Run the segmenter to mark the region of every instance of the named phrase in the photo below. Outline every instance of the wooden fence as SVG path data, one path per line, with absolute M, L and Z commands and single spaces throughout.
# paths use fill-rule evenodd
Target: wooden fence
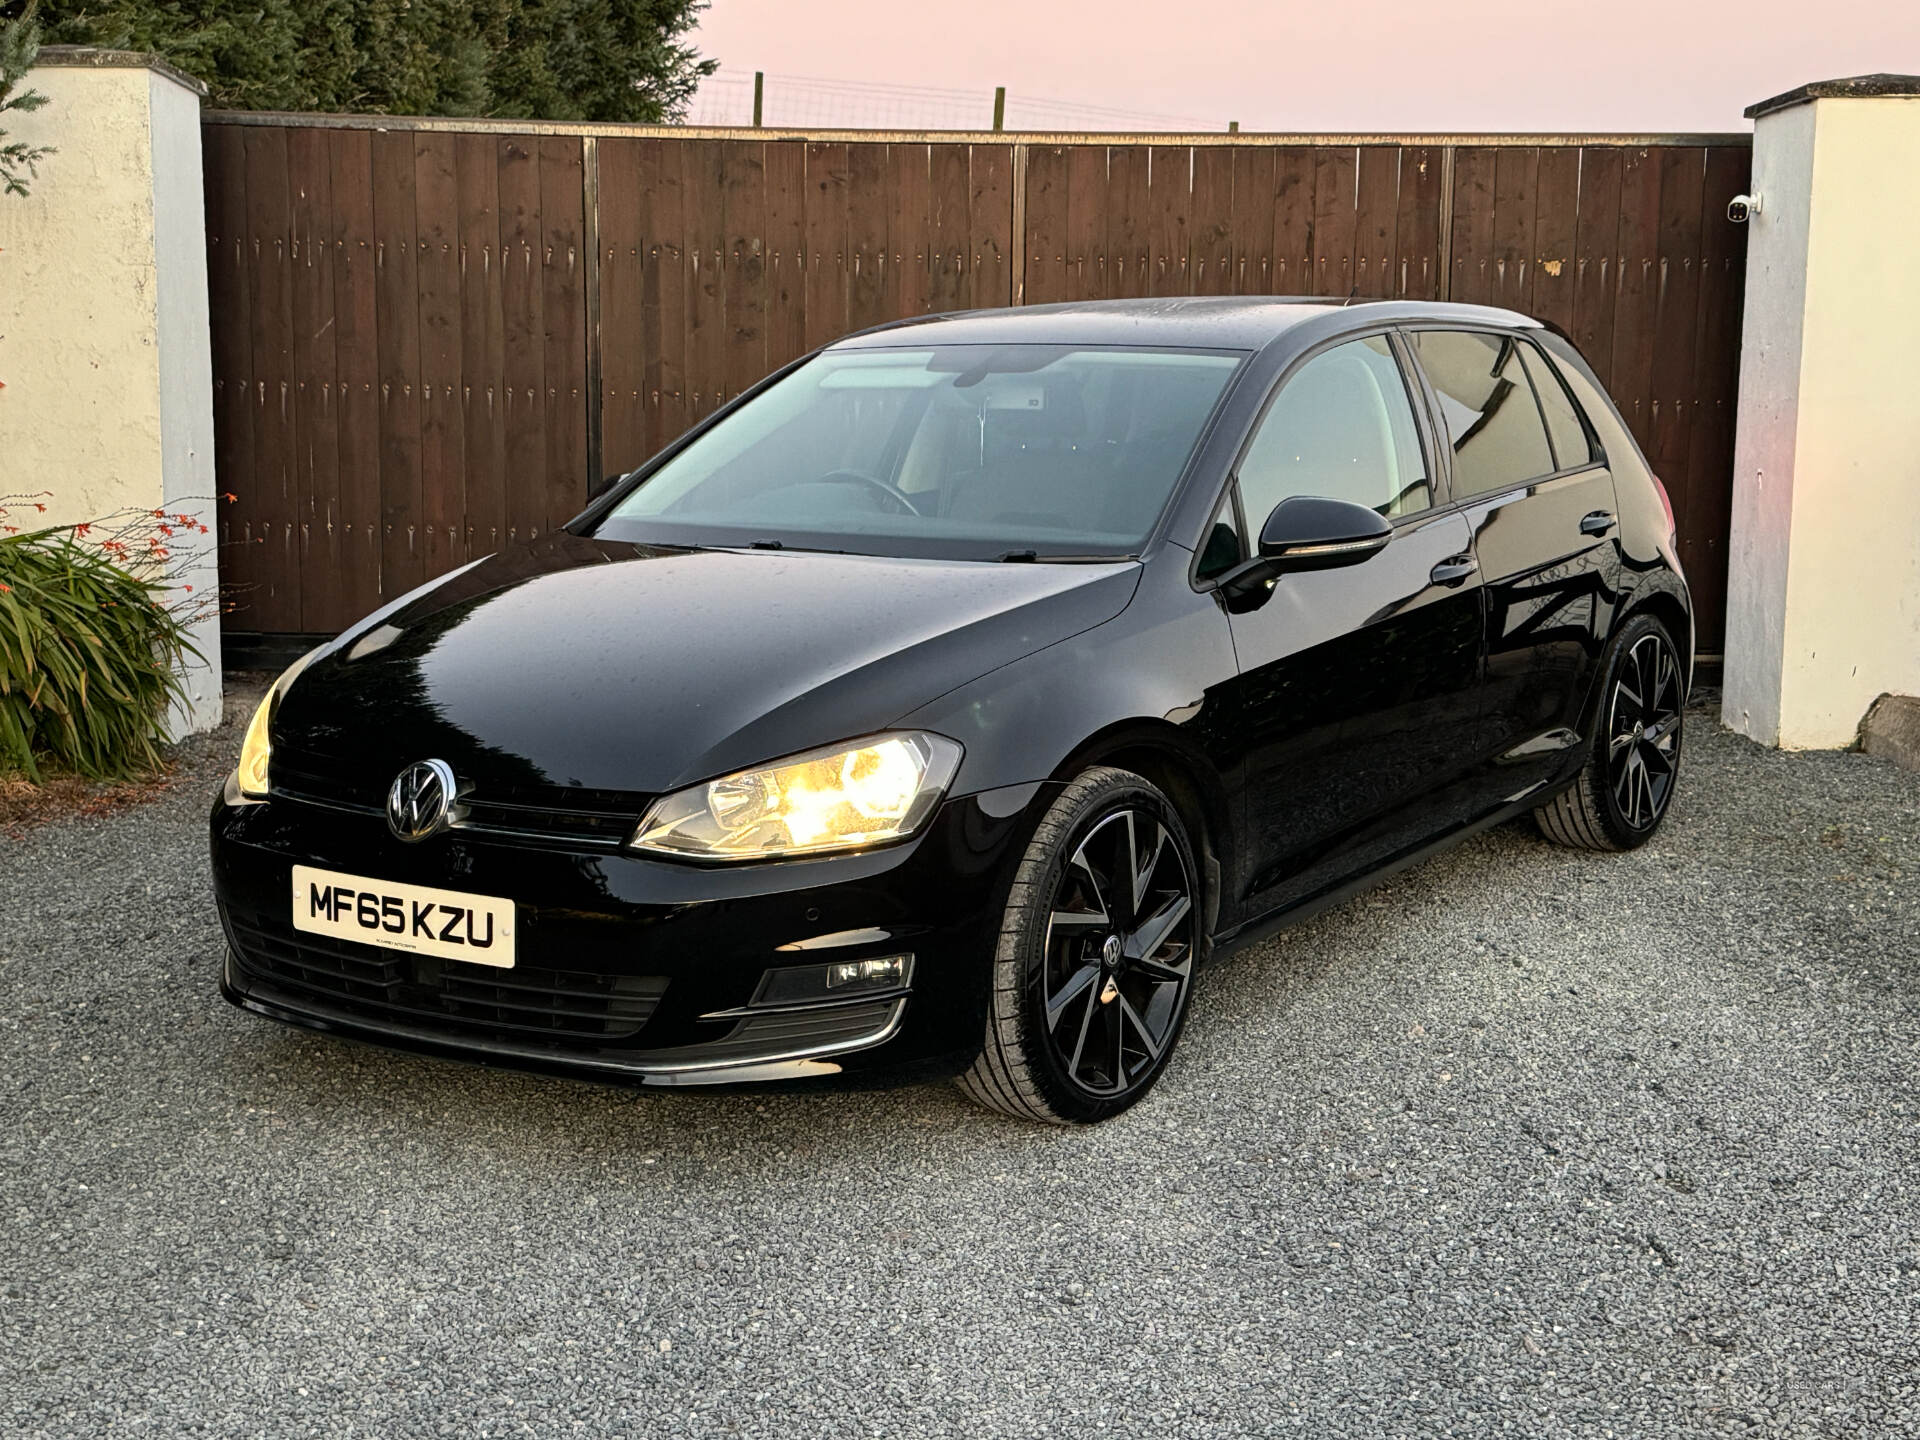
M 1090 297 L 1220 293 L 1392 296 L 1498 304 L 1553 320 L 1571 334 L 1613 393 L 1674 498 L 1705 651 L 1719 648 L 1745 246 L 1724 205 L 1749 182 L 1748 137 L 1144 137 L 822 134 L 215 113 L 204 128 L 218 451 L 225 565 L 235 600 L 228 633 L 330 633 L 428 577 L 564 522 L 600 475 L 629 468 L 776 366 L 846 332 L 907 314 Z

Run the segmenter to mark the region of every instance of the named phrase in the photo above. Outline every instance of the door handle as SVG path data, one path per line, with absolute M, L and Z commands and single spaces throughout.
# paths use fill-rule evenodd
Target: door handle
M 1602 510 L 1596 510 L 1585 515 L 1579 523 L 1579 529 L 1582 534 L 1596 536 L 1604 535 L 1613 528 L 1616 522 L 1613 513 Z
M 1462 554 L 1443 560 L 1435 565 L 1430 573 L 1432 583 L 1443 586 L 1456 587 L 1464 582 L 1478 570 L 1477 562 L 1473 556 Z

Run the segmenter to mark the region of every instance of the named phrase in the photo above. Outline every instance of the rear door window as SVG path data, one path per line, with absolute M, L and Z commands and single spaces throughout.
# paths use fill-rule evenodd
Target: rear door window
M 1442 423 L 1453 452 L 1453 494 L 1456 499 L 1516 487 L 1556 469 L 1543 418 L 1520 354 L 1522 343 L 1514 336 L 1480 332 L 1424 330 L 1410 333 L 1414 351 L 1436 394 Z

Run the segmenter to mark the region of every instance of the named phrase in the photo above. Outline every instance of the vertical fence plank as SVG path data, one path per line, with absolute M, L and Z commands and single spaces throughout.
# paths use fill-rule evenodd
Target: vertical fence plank
M 457 199 L 457 249 L 461 315 L 460 404 L 466 511 L 461 518 L 461 538 L 469 555 L 485 555 L 498 549 L 506 539 L 506 394 L 497 162 L 494 143 L 484 135 L 459 135 L 455 140 Z
M 532 539 L 546 530 L 544 472 L 547 464 L 544 287 L 538 139 L 510 135 L 496 142 L 496 170 L 502 270 L 502 330 L 506 436 L 505 499 L 507 543 Z
M 425 580 L 420 445 L 418 296 L 414 136 L 406 131 L 377 133 L 373 138 L 373 184 L 375 243 L 375 285 L 380 417 L 380 477 L 383 590 L 387 599 L 413 588 Z
M 685 152 L 685 208 L 682 221 L 687 262 L 687 391 L 689 399 L 688 425 L 696 424 L 718 408 L 725 385 L 726 336 L 723 191 L 724 152 L 720 142 L 698 142 Z
M 1316 147 L 1313 153 L 1314 190 L 1312 244 L 1312 294 L 1344 298 L 1355 291 L 1353 267 L 1357 211 L 1357 148 L 1348 146 Z
M 1397 199 L 1394 273 L 1388 293 L 1398 298 L 1433 301 L 1441 297 L 1440 244 L 1442 161 L 1442 146 L 1410 146 L 1402 148 Z
M 1456 303 L 1490 304 L 1494 290 L 1492 268 L 1494 245 L 1495 185 L 1498 151 L 1484 147 L 1461 147 L 1455 153 L 1451 243 L 1452 273 L 1445 297 Z
M 420 359 L 420 440 L 422 552 L 426 577 L 431 578 L 462 564 L 467 557 L 465 419 L 462 407 L 464 339 L 460 267 L 460 200 L 454 136 L 423 133 L 415 137 L 416 252 Z
M 586 295 L 583 248 L 584 224 L 584 165 L 582 141 L 577 137 L 549 136 L 539 140 L 542 295 L 545 352 L 543 360 L 547 413 L 542 532 L 558 529 L 584 506 L 588 487 L 586 413 L 588 398 L 586 363 Z
M 1029 148 L 1025 177 L 1025 302 L 1030 304 L 1047 303 L 1073 298 L 1068 276 L 1067 238 L 1070 221 L 1069 164 L 1065 147 L 1038 145 Z
M 296 488 L 302 505 L 298 516 L 302 631 L 320 628 L 343 608 L 344 557 L 338 523 L 339 460 L 332 249 L 333 207 L 326 131 L 292 128 L 286 135 L 292 214 L 291 246 Z
M 858 331 L 888 319 L 886 310 L 889 197 L 888 146 L 876 143 L 864 143 L 848 146 L 848 222 L 849 288 L 848 311 L 849 329 Z
M 1107 226 L 1106 205 L 1108 148 L 1104 145 L 1075 145 L 1067 150 L 1067 219 L 1066 250 L 1068 274 L 1063 299 L 1098 299 L 1107 297 Z M 1027 220 L 1032 223 L 1031 204 Z
M 1245 295 L 1268 293 L 1271 284 L 1274 256 L 1274 216 L 1275 154 L 1271 148 L 1234 147 L 1232 154 L 1232 292 Z
M 384 591 L 382 571 L 384 544 L 381 507 L 381 433 L 382 417 L 377 284 L 378 235 L 375 227 L 372 137 L 368 132 L 338 131 L 328 134 L 331 191 L 336 214 L 333 267 L 340 478 L 339 525 L 344 562 L 345 611 L 332 617 L 305 616 L 302 621 L 323 631 L 340 628 L 379 605 Z
M 1571 333 L 1574 318 L 1576 221 L 1578 212 L 1580 152 L 1576 147 L 1545 147 L 1539 152 L 1530 290 L 1522 309 Z
M 1355 234 L 1351 282 L 1353 290 L 1361 297 L 1393 297 L 1397 292 L 1397 222 L 1402 154 L 1400 146 L 1371 145 L 1360 147 L 1357 158 Z
M 806 164 L 807 236 L 806 331 L 809 350 L 828 343 L 849 331 L 848 226 L 849 146 L 839 143 L 808 143 Z
M 1195 146 L 1191 153 L 1192 178 L 1188 226 L 1186 268 L 1190 293 L 1220 295 L 1232 293 L 1233 156 L 1230 148 L 1222 146 Z
M 887 286 L 889 318 L 921 315 L 927 313 L 929 290 L 929 146 L 922 141 L 894 143 L 890 148 L 891 210 L 888 223 L 888 263 Z
M 298 490 L 293 356 L 292 223 L 286 131 L 251 127 L 245 137 L 246 208 L 252 328 L 253 474 L 260 537 L 260 569 L 252 606 L 263 630 L 298 633 L 301 629 L 299 522 L 303 508 Z
M 251 606 L 260 571 L 254 539 L 257 498 L 252 455 L 252 371 L 244 134 L 239 128 L 215 125 L 204 131 L 203 160 L 205 177 L 210 335 L 215 435 L 215 481 L 219 490 L 236 498 L 216 506 L 220 569 L 229 626 L 241 629 L 258 629 Z
M 1539 150 L 1533 147 L 1505 147 L 1496 153 L 1491 263 L 1489 267 L 1489 286 L 1485 303 L 1524 312 L 1530 297 L 1536 216 L 1535 212 Z
M 1022 241 L 1012 233 L 1012 147 L 1000 143 L 970 146 L 972 265 L 971 304 L 977 307 L 1005 306 L 1012 303 L 1012 246 Z
M 1192 192 L 1193 149 L 1187 146 L 1152 146 L 1148 153 L 1149 245 L 1147 293 L 1156 296 L 1176 296 L 1190 293 L 1189 254 L 1189 233 Z
M 658 451 L 684 432 L 691 420 L 687 396 L 686 361 L 688 272 L 685 255 L 685 152 L 681 146 L 661 140 L 638 141 L 639 178 L 644 196 L 642 242 L 645 270 L 645 307 L 642 332 L 645 357 L 645 387 L 649 412 L 648 452 Z
M 642 214 L 643 196 L 639 166 L 639 140 L 611 137 L 599 141 L 600 191 L 599 243 L 600 259 L 602 434 L 604 468 L 608 474 L 623 473 L 639 465 L 649 454 L 644 390 L 646 346 L 643 334 L 645 279 Z
M 1619 283 L 1618 236 L 1623 152 L 1617 147 L 1583 147 L 1581 154 L 1579 198 L 1576 219 L 1573 341 L 1604 384 L 1611 384 L 1615 308 Z
M 1108 151 L 1107 227 L 1110 282 L 1109 294 L 1114 297 L 1139 297 L 1150 293 L 1149 152 L 1144 146 L 1114 146 Z
M 766 320 L 766 200 L 765 145 L 759 142 L 724 142 L 722 197 L 724 223 L 723 296 L 726 340 L 722 389 L 728 401 L 758 382 L 768 371 Z
M 1705 162 L 1704 147 L 1671 147 L 1659 151 L 1659 201 L 1649 413 L 1653 442 L 1646 453 L 1655 470 L 1667 482 L 1678 517 L 1690 514 L 1694 479 L 1688 465 L 1698 389 L 1697 342 Z M 1691 570 L 1700 541 L 1690 528 L 1680 535 L 1682 562 Z
M 948 311 L 966 308 L 970 303 L 971 241 L 971 191 L 969 146 L 953 143 L 936 143 L 930 147 L 930 230 L 933 253 L 930 265 L 929 304 L 934 311 Z
M 1651 380 L 1658 298 L 1658 238 L 1660 195 L 1660 168 L 1658 156 L 1645 147 L 1623 151 L 1621 204 L 1616 254 L 1620 270 L 1615 312 L 1611 393 L 1643 450 L 1652 451 Z
M 765 260 L 767 368 L 774 371 L 806 352 L 805 321 L 805 152 L 801 142 L 770 142 L 764 147 L 765 189 Z
M 1272 199 L 1273 224 L 1271 293 L 1290 296 L 1307 296 L 1316 293 L 1313 269 L 1315 210 L 1315 153 L 1310 147 L 1294 146 L 1278 149 L 1275 156 L 1275 181 Z

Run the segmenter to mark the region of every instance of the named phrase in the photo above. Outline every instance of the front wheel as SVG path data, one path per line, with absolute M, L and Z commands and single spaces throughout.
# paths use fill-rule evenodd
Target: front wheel
M 1590 757 L 1573 785 L 1533 812 L 1540 830 L 1548 839 L 1570 847 L 1600 851 L 1620 851 L 1635 848 L 1651 838 L 1665 817 L 1678 780 L 1685 697 L 1682 670 L 1672 638 L 1659 620 L 1643 615 L 1630 620 L 1611 644 Z
M 1036 829 L 1011 886 L 993 966 L 992 988 L 982 1054 L 958 1083 L 971 1099 L 1008 1115 L 1056 1124 L 1088 1124 L 1116 1115 L 1141 1099 L 1162 1073 L 1183 1026 L 1202 935 L 1193 848 L 1177 812 L 1163 793 L 1139 775 L 1107 766 L 1086 770 L 1063 790 Z

